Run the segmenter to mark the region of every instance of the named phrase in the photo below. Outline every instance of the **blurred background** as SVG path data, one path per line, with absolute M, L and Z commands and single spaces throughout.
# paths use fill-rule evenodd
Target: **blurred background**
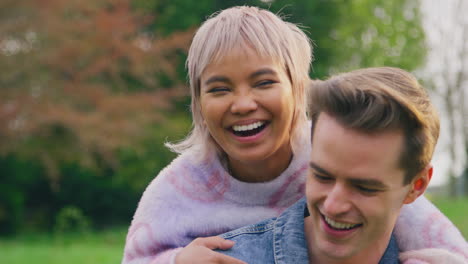
M 314 60 L 311 78 L 324 78 L 335 73 L 368 66 L 396 66 L 413 72 L 429 90 L 441 114 L 442 132 L 434 159 L 435 173 L 427 195 L 459 228 L 468 238 L 468 17 L 468 0 L 297 0 L 243 1 L 225 0 L 0 0 L 0 263 L 7 263 L 61 263 L 120 263 L 126 232 L 142 192 L 149 183 L 175 156 L 163 146 L 164 142 L 182 139 L 190 129 L 191 123 L 185 61 L 192 36 L 199 25 L 213 12 L 235 5 L 255 5 L 283 14 L 286 20 L 300 24 L 314 42 Z

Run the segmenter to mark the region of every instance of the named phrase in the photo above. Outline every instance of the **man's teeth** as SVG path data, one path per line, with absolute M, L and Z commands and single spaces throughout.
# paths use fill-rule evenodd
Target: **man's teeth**
M 246 131 L 255 129 L 263 125 L 265 123 L 263 122 L 259 121 L 248 125 L 235 125 L 232 127 L 234 131 L 238 132 L 242 131 Z
M 350 229 L 357 226 L 357 224 L 355 224 L 341 223 L 333 220 L 325 216 L 325 221 L 332 227 L 336 229 Z

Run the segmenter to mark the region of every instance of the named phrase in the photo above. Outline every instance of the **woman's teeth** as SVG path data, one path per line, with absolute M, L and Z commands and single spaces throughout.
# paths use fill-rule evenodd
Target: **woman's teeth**
M 241 132 L 255 129 L 263 125 L 265 123 L 263 122 L 259 121 L 248 125 L 235 125 L 231 128 L 236 132 Z
M 338 222 L 331 219 L 325 216 L 324 217 L 325 220 L 332 228 L 342 230 L 347 230 L 351 229 L 360 225 L 361 224 L 351 224 Z

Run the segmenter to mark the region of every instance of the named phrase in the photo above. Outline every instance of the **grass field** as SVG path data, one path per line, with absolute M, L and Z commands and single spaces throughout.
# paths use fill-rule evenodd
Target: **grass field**
M 48 234 L 33 234 L 21 235 L 17 237 L 8 239 L 0 239 L 0 263 L 19 264 L 33 263 L 38 264 L 111 264 L 120 263 L 122 256 L 125 237 L 127 229 L 125 228 L 115 229 L 97 233 L 73 234 L 67 234 L 59 236 Z M 430 197 L 443 213 L 447 215 L 460 230 L 466 239 L 468 237 L 468 197 L 463 199 L 433 198 Z
M 0 263 L 17 264 L 35 263 L 36 264 L 61 264 L 65 263 L 70 264 L 115 264 L 121 262 L 127 228 L 120 228 L 97 233 L 67 234 L 59 236 L 48 234 L 35 234 L 21 235 L 15 238 L 0 240 Z
M 467 241 L 468 239 L 468 197 L 454 199 L 437 197 L 439 198 L 433 198 L 429 197 L 432 202 L 456 225 L 463 235 Z

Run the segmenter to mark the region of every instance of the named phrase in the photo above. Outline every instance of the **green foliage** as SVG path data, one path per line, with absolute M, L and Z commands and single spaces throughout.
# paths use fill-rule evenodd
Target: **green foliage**
M 202 0 L 198 1 L 184 0 L 138 0 L 133 1 L 133 5 L 139 9 L 143 10 L 153 16 L 154 16 L 154 20 L 146 29 L 162 35 L 168 35 L 177 31 L 184 31 L 201 23 L 208 14 L 212 13 L 213 9 L 214 0 Z
M 115 172 L 114 180 L 120 184 L 128 186 L 129 190 L 136 193 L 140 193 L 159 172 L 163 168 L 173 159 L 177 156 L 171 152 L 163 145 L 164 142 L 182 139 L 188 131 L 188 117 L 172 117 L 170 122 L 156 125 L 147 129 L 152 136 L 144 139 L 141 145 L 135 148 L 128 148 L 121 150 L 119 154 L 121 165 L 119 169 Z
M 93 225 L 99 227 L 116 225 L 130 220 L 137 202 L 140 194 L 128 188 L 125 182 L 117 182 L 114 177 L 115 171 L 110 167 L 103 166 L 100 171 L 88 170 L 76 164 L 69 164 L 62 167 L 62 173 L 67 177 L 63 177 L 53 193 L 53 211 L 56 215 L 63 208 L 70 206 L 80 209 L 83 214 L 90 218 Z
M 343 14 L 343 6 L 347 1 L 336 0 L 318 1 L 296 1 L 278 0 L 272 2 L 269 8 L 272 12 L 277 13 L 285 17 L 287 21 L 299 24 L 313 42 L 313 53 L 314 57 L 312 78 L 320 78 L 328 75 L 329 69 L 334 63 L 333 61 L 336 56 L 337 49 L 340 49 L 340 44 L 336 43 L 338 41 L 331 38 L 331 34 L 337 29 L 343 26 L 340 18 Z
M 377 0 L 362 0 L 356 1 L 338 0 L 298 1 L 277 0 L 272 2 L 270 9 L 275 12 L 290 14 L 288 20 L 303 25 L 308 32 L 309 37 L 315 42 L 313 70 L 313 78 L 322 78 L 331 74 L 364 67 L 379 66 L 391 66 L 400 67 L 410 71 L 421 65 L 426 55 L 423 30 L 420 23 L 419 1 L 397 0 L 393 1 Z
M 139 0 L 136 5 L 155 16 L 155 21 L 149 29 L 156 34 L 166 35 L 176 31 L 198 26 L 212 13 L 235 5 L 251 5 L 269 9 L 273 12 L 285 16 L 287 20 L 302 25 L 315 44 L 314 49 L 313 78 L 322 78 L 333 73 L 364 67 L 377 66 L 391 66 L 400 67 L 410 71 L 420 66 L 426 56 L 426 48 L 424 42 L 424 35 L 421 25 L 421 16 L 419 12 L 419 1 L 399 0 L 392 1 L 378 0 L 361 0 L 357 1 L 339 0 L 322 0 L 312 1 L 308 0 L 294 1 L 287 0 L 263 1 L 240 1 L 204 0 L 195 2 L 186 0 L 168 1 L 160 1 L 156 0 L 148 1 Z
M 63 234 L 66 232 L 88 232 L 90 228 L 90 222 L 88 218 L 84 214 L 81 209 L 74 206 L 66 206 L 60 210 L 56 216 L 55 231 L 56 234 Z
M 92 223 L 97 227 L 126 223 L 130 220 L 141 191 L 132 191 L 123 183 L 116 183 L 111 175 L 113 174 L 112 169 L 104 167 L 99 171 L 86 169 L 78 164 L 61 164 L 60 173 L 67 176 L 55 181 L 50 181 L 44 169 L 38 165 L 34 160 L 26 159 L 16 156 L 0 157 L 0 168 L 2 172 L 2 180 L 0 186 L 0 234 L 13 234 L 20 230 L 52 230 L 55 224 L 56 231 L 68 231 L 73 228 L 82 229 Z
M 119 164 L 111 164 L 104 160 L 98 154 L 94 158 L 98 168 L 88 168 L 77 162 L 61 162 L 58 172 L 62 177 L 55 179 L 50 179 L 45 168 L 41 166 L 39 162 L 28 157 L 10 155 L 5 157 L 0 157 L 0 168 L 2 172 L 0 184 L 0 234 L 13 234 L 20 230 L 54 230 L 59 233 L 74 230 L 85 230 L 92 227 L 103 227 L 129 223 L 142 192 L 147 185 L 157 174 L 163 168 L 176 156 L 162 144 L 166 141 L 178 140 L 184 137 L 190 127 L 190 120 L 186 112 L 174 111 L 166 113 L 167 117 L 165 122 L 156 123 L 147 129 L 144 138 L 140 139 L 140 143 L 131 148 L 121 148 L 117 155 Z M 187 109 L 188 98 L 184 97 L 173 103 L 178 107 Z
M 359 1 L 347 1 L 346 9 L 351 11 L 350 16 L 342 20 L 342 26 L 336 32 L 337 40 L 346 45 L 337 51 L 342 58 L 347 59 L 349 67 L 381 66 L 381 65 L 401 67 L 407 70 L 412 70 L 421 65 L 425 56 L 424 33 L 420 23 L 419 1 L 409 1 L 405 0 L 389 1 L 378 1 L 363 0 Z M 352 18 L 353 23 L 350 22 Z
M 26 206 L 40 200 L 40 197 L 36 197 L 38 190 L 47 185 L 47 181 L 39 176 L 42 167 L 35 161 L 26 161 L 12 155 L 9 155 L 4 157 L 0 157 L 0 169 L 1 173 L 0 178 L 0 234 L 13 234 L 23 226 L 28 218 L 33 216 L 33 212 L 26 210 Z M 35 221 L 41 221 L 38 217 Z

